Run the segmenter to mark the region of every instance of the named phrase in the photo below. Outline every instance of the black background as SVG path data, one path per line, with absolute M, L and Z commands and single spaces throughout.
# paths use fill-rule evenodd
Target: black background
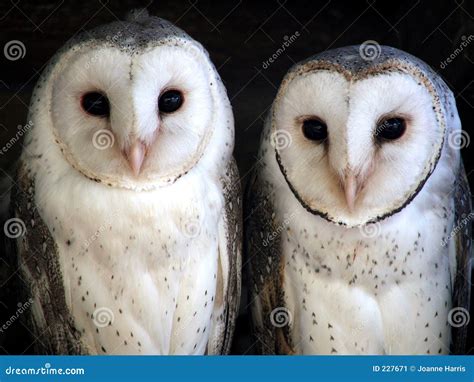
M 0 148 L 14 135 L 18 125 L 25 125 L 30 94 L 39 75 L 49 59 L 64 42 L 77 33 L 101 24 L 121 19 L 129 9 L 146 6 L 152 14 L 168 19 L 182 28 L 207 48 L 226 86 L 233 107 L 236 124 L 236 155 L 244 186 L 255 159 L 263 120 L 283 76 L 292 64 L 323 50 L 375 40 L 380 44 L 394 46 L 421 58 L 429 64 L 443 77 L 454 93 L 464 129 L 470 134 L 474 119 L 474 42 L 468 46 L 444 68 L 440 66 L 468 36 L 474 35 L 474 0 L 454 1 L 338 1 L 334 0 L 322 1 L 160 1 L 156 2 L 138 1 L 16 1 L 2 0 L 0 7 L 1 49 L 10 40 L 20 40 L 26 47 L 25 58 L 10 62 L 0 51 Z M 252 353 L 252 342 L 248 335 L 248 318 L 245 314 L 246 300 L 244 295 L 241 316 L 234 346 L 236 353 Z M 262 64 L 280 48 L 286 37 L 293 35 L 297 30 L 301 36 L 273 63 L 265 70 Z M 21 144 L 17 144 L 0 158 L 0 172 L 7 170 L 21 151 Z M 472 189 L 474 178 L 471 173 L 474 165 L 472 157 L 474 142 L 461 150 Z

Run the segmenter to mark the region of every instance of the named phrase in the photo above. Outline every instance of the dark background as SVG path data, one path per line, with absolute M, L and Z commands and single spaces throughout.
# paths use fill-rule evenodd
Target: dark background
M 244 186 L 255 160 L 263 119 L 270 106 L 281 79 L 292 64 L 323 50 L 374 40 L 381 44 L 397 47 L 423 59 L 441 75 L 454 92 L 464 129 L 470 134 L 474 119 L 474 41 L 442 70 L 441 65 L 460 45 L 464 38 L 474 35 L 474 0 L 454 1 L 338 1 L 334 0 L 308 1 L 172 1 L 51 1 L 1 0 L 0 9 L 1 47 L 0 56 L 0 148 L 14 135 L 18 125 L 25 125 L 30 95 L 38 76 L 56 50 L 77 33 L 101 24 L 121 19 L 129 9 L 146 6 L 151 14 L 166 18 L 185 30 L 207 48 L 226 86 L 233 107 L 236 124 L 236 155 Z M 248 335 L 248 318 L 246 314 L 246 297 L 244 293 L 242 305 L 243 314 L 240 318 L 234 346 L 237 353 L 252 353 L 252 343 Z M 4 44 L 12 40 L 20 40 L 26 47 L 25 57 L 15 61 L 8 61 L 3 53 Z M 263 65 L 281 46 L 287 36 L 293 35 L 297 30 L 301 36 L 273 63 L 264 70 Z M 0 158 L 0 174 L 10 166 L 21 151 L 21 144 L 17 144 Z M 472 157 L 474 142 L 463 149 L 462 153 L 472 188 L 474 163 Z

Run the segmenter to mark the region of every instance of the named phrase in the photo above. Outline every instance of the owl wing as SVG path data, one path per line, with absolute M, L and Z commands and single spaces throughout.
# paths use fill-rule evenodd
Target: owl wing
M 246 194 L 245 215 L 247 220 L 245 226 L 246 260 L 249 283 L 253 332 L 257 346 L 257 352 L 261 354 L 294 354 L 288 325 L 280 325 L 280 319 L 290 313 L 285 306 L 282 286 L 284 268 L 280 235 L 275 235 L 279 230 L 273 218 L 273 204 L 271 188 L 259 175 L 256 171 L 249 183 Z
M 35 185 L 34 180 L 26 166 L 20 162 L 11 197 L 10 215 L 22 226 L 23 233 L 14 240 L 9 241 L 10 248 L 8 262 L 11 272 L 5 281 L 13 302 L 15 312 L 11 313 L 20 318 L 23 325 L 18 325 L 16 330 L 7 331 L 13 336 L 14 352 L 31 352 L 51 354 L 81 354 L 86 353 L 80 340 L 80 334 L 74 326 L 72 317 L 66 304 L 66 300 L 58 257 L 58 248 L 47 226 L 42 219 L 35 204 Z M 12 345 L 12 341 L 6 338 L 6 346 Z
M 207 354 L 228 354 L 231 347 L 235 324 L 239 309 L 241 290 L 242 213 L 240 182 L 237 166 L 234 159 L 232 158 L 221 181 L 225 200 L 224 212 L 219 225 L 218 233 L 219 237 L 217 287 L 212 318 L 211 331 L 207 348 Z
M 13 188 L 15 184 L 14 178 L 18 162 L 9 169 L 3 172 L 0 181 L 0 210 L 1 226 L 0 233 L 2 250 L 0 252 L 0 322 L 4 323 L 11 322 L 10 318 L 14 316 L 19 308 L 17 304 L 26 300 L 18 293 L 21 286 L 21 280 L 18 274 L 18 264 L 16 256 L 16 249 L 15 242 L 11 237 L 15 232 L 17 226 L 9 219 L 13 216 L 10 210 L 10 202 Z M 22 352 L 32 341 L 24 327 L 18 321 L 12 323 L 7 330 L 0 330 L 0 352 L 3 354 L 17 354 Z
M 464 167 L 461 161 L 458 177 L 454 191 L 455 217 L 453 233 L 456 235 L 451 239 L 455 240 L 456 260 L 456 270 L 453 293 L 453 314 L 458 309 L 468 309 L 462 313 L 463 319 L 469 317 L 469 313 L 471 285 L 471 266 L 472 259 L 471 242 L 471 226 L 472 214 L 471 196 L 468 181 Z M 453 325 L 452 330 L 452 339 L 451 352 L 455 354 L 465 354 L 468 331 L 468 325 L 465 324 L 461 326 Z

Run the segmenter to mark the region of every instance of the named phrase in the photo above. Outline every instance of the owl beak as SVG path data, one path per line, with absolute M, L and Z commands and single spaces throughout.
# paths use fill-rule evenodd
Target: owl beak
M 141 170 L 146 153 L 146 147 L 144 143 L 138 140 L 137 140 L 125 149 L 125 155 L 128 162 L 135 176 L 139 175 Z
M 357 189 L 358 189 L 356 176 L 352 173 L 351 172 L 346 175 L 344 182 L 344 189 L 346 202 L 350 212 L 353 212 L 356 198 L 357 198 Z

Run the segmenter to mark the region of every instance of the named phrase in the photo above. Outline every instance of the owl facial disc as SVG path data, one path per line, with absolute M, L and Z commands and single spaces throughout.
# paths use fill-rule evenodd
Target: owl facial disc
M 308 211 L 332 222 L 349 226 L 358 226 L 389 217 L 407 206 L 419 192 L 434 170 L 441 154 L 446 132 L 446 115 L 440 94 L 444 84 L 439 80 L 433 80 L 433 74 L 427 65 L 407 54 L 388 47 L 382 47 L 383 54 L 376 60 L 368 62 L 353 52 L 358 47 L 350 47 L 324 53 L 295 66 L 284 79 L 273 104 L 269 129 L 266 139 L 271 145 L 279 167 L 293 194 Z

